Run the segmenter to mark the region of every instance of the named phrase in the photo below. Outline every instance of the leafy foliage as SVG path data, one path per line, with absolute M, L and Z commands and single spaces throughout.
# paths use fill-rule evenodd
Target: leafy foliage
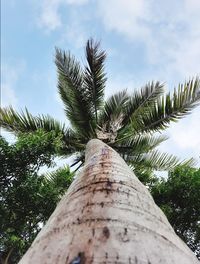
M 189 114 L 194 107 L 197 106 L 200 100 L 200 82 L 199 78 L 189 81 L 184 84 L 179 84 L 178 90 L 174 89 L 173 96 L 169 92 L 167 95 L 163 95 L 157 98 L 155 104 L 149 110 L 146 114 L 143 113 L 135 122 L 139 124 L 141 131 L 158 131 L 167 128 L 171 120 L 172 121 L 176 121 L 186 115 Z
M 168 178 L 166 179 L 157 180 L 155 184 L 151 188 L 151 192 L 155 201 L 159 207 L 163 210 L 172 226 L 176 232 L 187 244 L 194 252 L 200 260 L 200 216 L 199 212 L 200 204 L 200 169 L 193 168 L 185 166 L 179 166 L 169 173 Z
M 83 82 L 82 72 L 79 64 L 75 59 L 70 53 L 63 52 L 56 48 L 56 59 L 55 61 L 57 66 L 58 72 L 58 90 L 65 107 L 65 112 L 72 125 L 72 127 L 79 131 L 79 130 L 83 132 L 79 135 L 83 134 L 85 138 L 90 138 L 90 127 L 92 127 L 90 123 L 92 119 L 92 114 L 90 111 L 85 91 L 82 86 Z
M 9 131 L 17 133 L 22 132 L 31 132 L 35 131 L 39 129 L 43 129 L 43 130 L 48 132 L 52 130 L 57 133 L 64 133 L 65 131 L 65 126 L 61 124 L 60 123 L 49 116 L 45 116 L 43 115 L 38 117 L 34 117 L 29 113 L 27 109 L 25 109 L 25 111 L 20 114 L 14 111 L 15 110 L 11 107 L 4 109 L 3 111 L 2 108 L 0 112 L 1 116 L 1 126 L 3 127 Z
M 55 62 L 57 67 L 58 79 L 58 90 L 64 105 L 65 113 L 71 124 L 71 128 L 67 129 L 61 124 L 48 116 L 42 116 L 34 117 L 26 110 L 20 114 L 15 111 L 11 108 L 0 108 L 0 125 L 9 131 L 26 133 L 42 129 L 48 132 L 53 131 L 62 135 L 63 145 L 62 151 L 55 154 L 60 155 L 76 153 L 78 158 L 76 161 L 84 163 L 84 146 L 91 138 L 99 138 L 114 148 L 125 158 L 128 163 L 134 167 L 138 165 L 149 168 L 154 168 L 158 170 L 169 169 L 181 164 L 175 156 L 159 153 L 154 149 L 167 138 L 160 136 L 154 136 L 155 132 L 161 132 L 169 126 L 170 122 L 174 122 L 190 113 L 193 108 L 200 104 L 200 81 L 198 77 L 178 86 L 178 89 L 174 89 L 174 93 L 164 94 L 164 85 L 158 82 L 150 82 L 145 85 L 139 90 L 135 90 L 132 94 L 128 94 L 126 90 L 115 94 L 106 100 L 104 100 L 104 92 L 106 85 L 105 63 L 106 53 L 100 49 L 100 44 L 91 39 L 87 41 L 85 52 L 86 58 L 86 63 L 83 67 L 75 58 L 71 53 L 56 49 Z M 194 160 L 189 160 L 186 164 L 193 165 Z
M 3 264 L 7 257 L 8 263 L 17 263 L 19 259 L 26 251 L 30 246 L 35 237 L 49 217 L 55 208 L 61 196 L 67 189 L 71 183 L 73 175 L 66 166 L 47 176 L 38 174 L 39 168 L 44 165 L 48 167 L 53 165 L 53 155 L 60 147 L 60 138 L 55 136 L 54 132 L 50 133 L 46 133 L 40 130 L 36 133 L 27 135 L 21 135 L 16 143 L 10 145 L 0 136 L 0 158 L 1 162 L 0 173 L 0 191 L 1 195 L 0 200 L 0 261 Z
M 99 50 L 100 44 L 101 43 L 95 43 L 92 39 L 87 41 L 86 48 L 86 54 L 87 64 L 85 68 L 83 79 L 84 79 L 84 88 L 86 95 L 87 99 L 91 106 L 91 109 L 95 116 L 95 122 L 97 125 L 97 113 L 99 109 L 103 106 L 104 92 L 106 81 L 106 76 L 104 72 L 104 62 L 106 57 L 106 53 L 103 51 Z

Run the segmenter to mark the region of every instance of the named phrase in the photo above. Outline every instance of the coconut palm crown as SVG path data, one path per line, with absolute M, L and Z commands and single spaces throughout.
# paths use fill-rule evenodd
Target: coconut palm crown
M 76 152 L 76 158 L 73 165 L 84 162 L 84 157 L 85 145 L 90 139 L 97 138 L 105 142 L 116 150 L 125 160 L 129 164 L 136 168 L 149 168 L 159 170 L 169 169 L 179 164 L 179 160 L 175 156 L 162 153 L 155 149 L 159 144 L 167 139 L 167 137 L 155 132 L 161 132 L 167 128 L 172 120 L 174 122 L 190 113 L 192 109 L 198 105 L 200 101 L 200 82 L 199 77 L 194 78 L 183 84 L 180 84 L 176 90 L 175 88 L 173 93 L 164 94 L 164 84 L 157 82 L 150 82 L 145 85 L 139 90 L 135 90 L 129 95 L 126 90 L 116 93 L 109 98 L 105 100 L 104 95 L 107 80 L 104 65 L 106 57 L 106 52 L 101 50 L 99 43 L 91 39 L 87 41 L 85 50 L 86 60 L 86 64 L 83 69 L 80 64 L 70 52 L 66 52 L 56 48 L 55 62 L 57 67 L 58 77 L 58 90 L 64 105 L 64 110 L 67 118 L 71 124 L 70 128 L 51 117 L 42 115 L 35 117 L 27 110 L 18 113 L 11 107 L 0 109 L 0 125 L 7 130 L 13 132 L 17 135 L 20 133 L 28 133 L 41 129 L 47 132 L 53 131 L 57 134 L 61 134 L 63 143 L 62 152 L 57 154 L 68 156 Z M 191 165 L 193 159 L 185 162 Z

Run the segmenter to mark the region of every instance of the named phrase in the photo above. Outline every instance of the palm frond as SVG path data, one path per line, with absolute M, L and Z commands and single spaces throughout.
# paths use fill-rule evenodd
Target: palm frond
M 184 165 L 190 166 L 194 166 L 196 163 L 196 161 L 192 158 L 188 160 L 180 161 L 176 156 L 167 154 L 168 153 L 160 153 L 160 152 L 156 150 L 154 151 L 149 152 L 151 153 L 146 153 L 141 155 L 131 156 L 127 156 L 125 159 L 126 162 L 132 165 L 137 168 L 137 167 L 141 169 L 142 168 L 148 168 L 156 170 L 170 170 L 177 166 Z
M 138 90 L 134 92 L 134 93 L 130 98 L 126 105 L 125 111 L 124 112 L 123 127 L 124 127 L 132 121 L 137 116 L 141 113 L 142 115 L 144 112 L 148 112 L 148 110 L 154 103 L 163 93 L 163 87 L 164 85 L 158 82 L 153 82 L 153 81 L 149 83 L 147 83 L 139 92 Z
M 92 122 L 93 119 L 91 109 L 90 109 L 88 97 L 83 86 L 83 76 L 81 68 L 79 64 L 71 54 L 60 50 L 56 48 L 56 55 L 55 62 L 57 67 L 58 73 L 58 88 L 60 95 L 65 107 L 65 112 L 73 127 L 80 135 L 88 139 L 94 134 Z
M 74 167 L 74 171 L 73 171 L 74 173 L 78 170 L 84 165 L 85 159 L 85 153 L 83 152 L 79 154 L 80 155 L 76 157 L 74 161 L 74 163 L 69 167 Z
M 75 153 L 75 152 L 79 151 L 83 151 L 85 149 L 85 145 L 86 143 L 80 136 L 79 138 L 79 134 L 78 134 L 69 128 L 65 131 L 65 132 L 63 136 L 63 140 L 62 155 L 64 157 L 68 157 Z
M 127 102 L 129 97 L 128 98 L 127 91 L 125 90 L 112 95 L 106 102 L 102 110 L 99 115 L 98 126 L 99 131 L 100 131 L 105 134 L 107 133 L 107 135 L 115 134 L 115 138 L 117 136 L 116 132 L 121 128 L 123 117 L 123 111 Z
M 119 117 L 122 113 L 123 108 L 124 109 L 127 102 L 129 98 L 128 93 L 127 95 L 127 90 L 123 90 L 123 91 L 117 93 L 113 95 L 105 102 L 104 107 L 100 113 L 99 118 L 99 125 L 102 125 L 107 122 L 111 120 L 109 119 L 114 119 Z
M 85 91 L 87 98 L 91 105 L 91 109 L 95 116 L 96 122 L 97 124 L 97 114 L 98 110 L 100 110 L 103 104 L 104 94 L 105 85 L 106 81 L 106 76 L 104 72 L 104 62 L 106 57 L 106 53 L 104 51 L 100 50 L 100 44 L 99 42 L 95 42 L 91 39 L 87 41 L 86 48 L 86 53 L 87 65 L 85 66 L 84 77 L 84 85 Z
M 49 184 L 53 189 L 57 191 L 59 190 L 59 197 L 60 197 L 64 194 L 71 184 L 74 178 L 74 173 L 70 171 L 70 170 L 69 166 L 64 166 L 60 168 L 59 168 L 56 170 L 51 172 L 47 172 L 44 176 L 44 179 L 45 183 Z
M 64 133 L 65 131 L 65 125 L 57 121 L 48 115 L 46 116 L 42 115 L 37 117 L 35 117 L 31 114 L 29 112 L 26 108 L 24 112 L 19 113 L 16 111 L 11 107 L 6 107 L 8 108 L 0 108 L 0 126 L 11 132 L 16 132 L 14 133 L 23 132 L 32 132 L 41 129 L 48 132 L 53 130 L 60 133 L 60 132 Z
M 114 148 L 123 156 L 135 156 L 143 153 L 147 153 L 151 151 L 155 148 L 160 144 L 168 139 L 168 137 L 163 135 L 157 136 L 153 136 L 149 134 L 145 134 L 141 135 L 139 134 L 132 137 L 125 137 L 120 140 L 116 140 L 116 142 L 111 146 Z
M 69 176 L 69 178 L 73 177 L 74 176 L 72 172 L 71 173 L 69 166 L 67 165 L 63 165 L 65 166 L 61 167 L 54 171 L 48 172 L 44 175 L 45 179 L 50 182 L 55 183 L 56 183 L 57 179 L 59 178 L 60 174 L 64 174 Z
M 158 131 L 167 128 L 171 121 L 176 121 L 190 113 L 193 108 L 200 104 L 200 80 L 198 76 L 196 79 L 193 79 L 188 82 L 184 84 L 180 84 L 177 91 L 175 88 L 172 96 L 169 92 L 166 96 L 158 97 L 155 104 L 148 108 L 148 111 L 137 116 L 132 122 L 132 128 L 138 132 L 143 131 L 149 132 L 150 131 Z
M 21 133 L 25 133 L 34 132 L 40 129 L 46 132 L 50 132 L 54 131 L 57 135 L 61 135 L 63 142 L 63 148 L 67 151 L 66 153 L 72 152 L 78 149 L 83 149 L 84 145 L 81 140 L 75 132 L 71 128 L 66 128 L 64 124 L 62 124 L 51 117 L 49 115 L 45 116 L 43 115 L 35 117 L 31 114 L 29 112 L 26 108 L 24 112 L 19 113 L 11 107 L 6 108 L 0 108 L 0 126 L 4 128 L 8 131 L 13 132 L 17 135 Z

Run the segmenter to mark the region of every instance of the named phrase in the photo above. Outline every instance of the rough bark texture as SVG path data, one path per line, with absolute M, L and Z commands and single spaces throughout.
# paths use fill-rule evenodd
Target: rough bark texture
M 86 150 L 86 160 L 85 165 L 72 184 L 43 229 L 38 235 L 30 248 L 19 263 L 22 264 L 60 263 L 65 264 L 69 263 L 73 264 L 86 263 L 117 263 L 152 264 L 162 263 L 169 264 L 186 264 L 199 263 L 196 258 L 190 250 L 179 238 L 174 232 L 162 211 L 157 207 L 148 191 L 139 181 L 121 157 L 115 151 L 99 140 L 93 139 L 88 144 Z

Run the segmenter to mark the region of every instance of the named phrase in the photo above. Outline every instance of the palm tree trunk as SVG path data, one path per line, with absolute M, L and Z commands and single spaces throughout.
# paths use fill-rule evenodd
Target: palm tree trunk
M 148 190 L 143 186 L 124 161 L 114 150 L 99 140 L 93 139 L 87 144 L 85 165 L 76 178 L 42 230 L 38 235 L 30 248 L 21 260 L 19 264 L 39 264 L 46 263 L 50 264 L 54 263 L 65 264 L 69 263 L 73 264 L 86 263 L 120 263 L 155 264 L 159 263 L 172 264 L 178 263 L 182 264 L 199 263 L 192 252 L 175 233 L 161 210 L 155 204 Z

